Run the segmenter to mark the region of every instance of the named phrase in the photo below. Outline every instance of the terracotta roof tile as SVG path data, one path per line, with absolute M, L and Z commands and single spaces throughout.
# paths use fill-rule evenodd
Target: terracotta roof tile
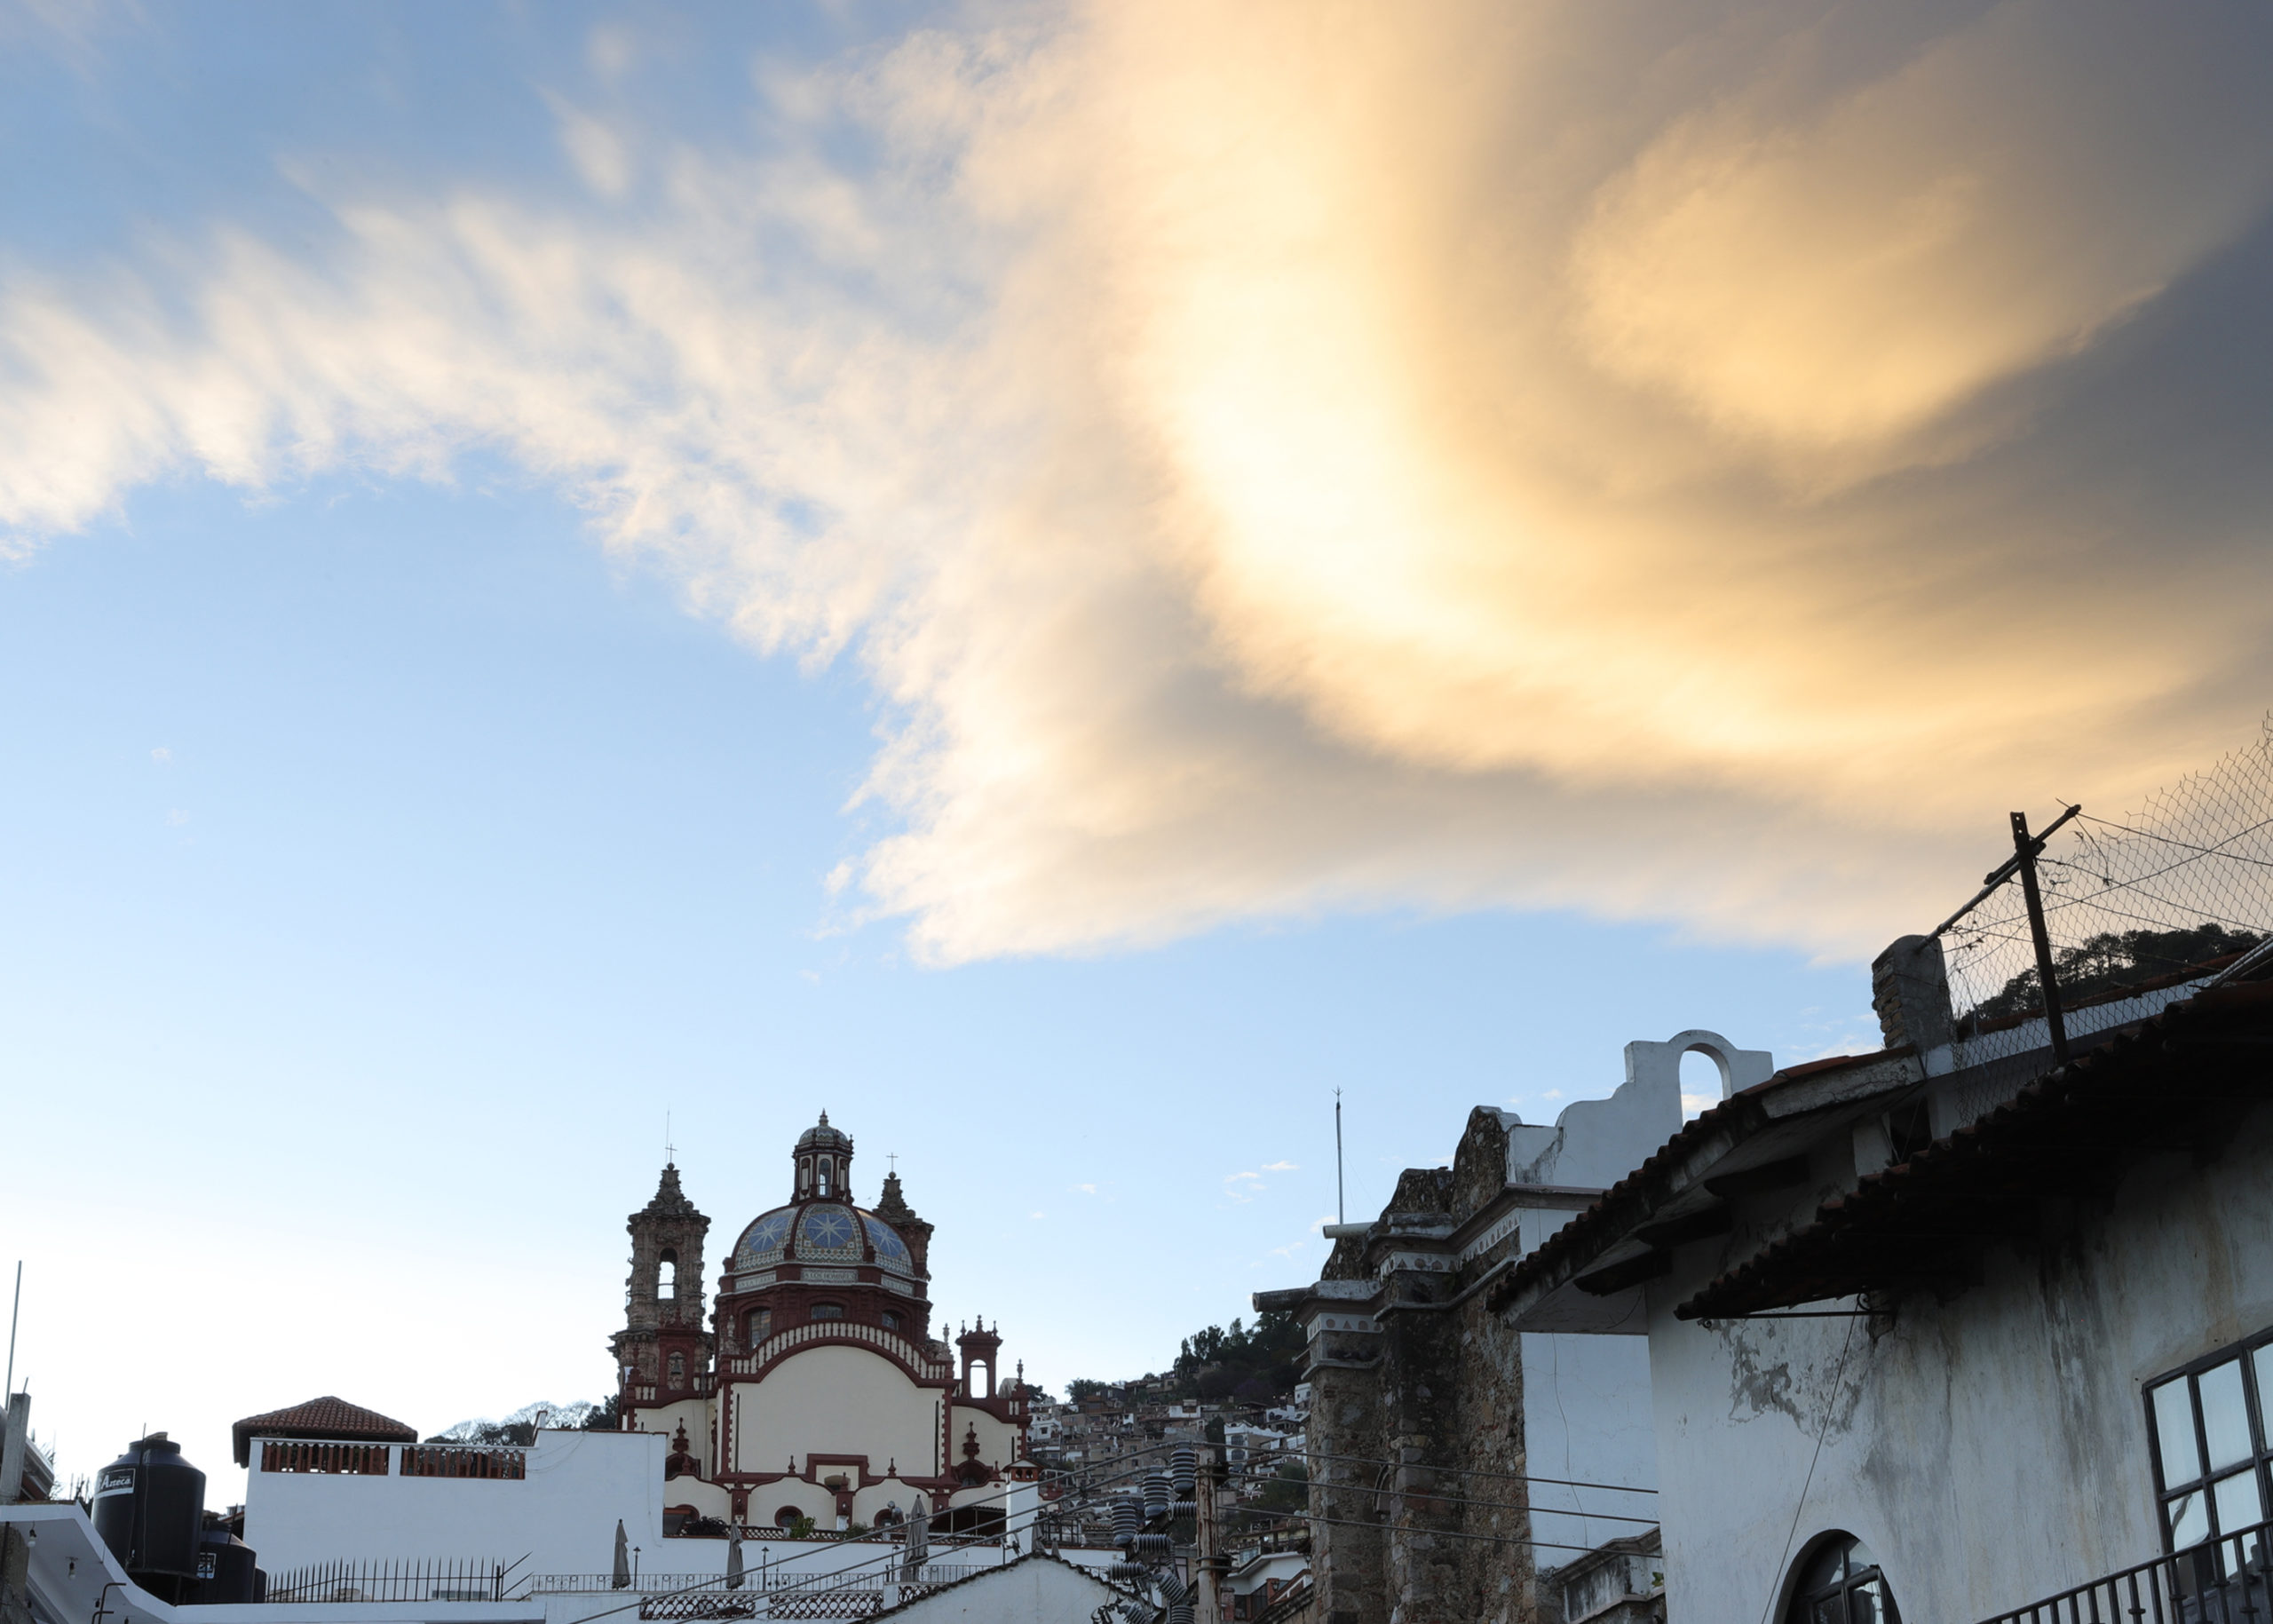
M 239 1420 L 233 1427 L 235 1459 L 239 1465 L 249 1465 L 249 1440 L 255 1436 L 325 1440 L 416 1443 L 418 1434 L 408 1424 L 334 1396 L 322 1396 L 289 1407 Z

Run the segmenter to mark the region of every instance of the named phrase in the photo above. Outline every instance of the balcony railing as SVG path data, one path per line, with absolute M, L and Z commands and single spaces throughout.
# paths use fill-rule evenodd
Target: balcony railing
M 2259 1524 L 2179 1552 L 2166 1555 L 2031 1604 L 1995 1615 L 1983 1624 L 2273 1624 L 2273 1596 L 2269 1596 L 2269 1546 L 2273 1546 L 2273 1522 Z
M 527 1478 L 527 1453 L 519 1448 L 452 1445 L 448 1446 L 403 1446 L 400 1474 L 404 1477 L 415 1477 L 505 1480 L 521 1480 Z
M 389 1445 L 264 1439 L 260 1455 L 261 1470 L 267 1472 L 312 1473 L 384 1476 L 389 1474 L 391 1448 Z
M 432 1601 L 503 1601 L 525 1599 L 531 1592 L 528 1577 L 513 1573 L 521 1565 L 475 1560 L 417 1562 L 327 1562 L 281 1573 L 268 1581 L 265 1598 L 267 1603 L 422 1603 Z
M 728 1373 L 737 1375 L 755 1374 L 773 1359 L 802 1344 L 827 1340 L 865 1343 L 892 1353 L 931 1381 L 953 1378 L 953 1363 L 937 1359 L 918 1344 L 897 1333 L 851 1320 L 832 1320 L 789 1327 L 772 1334 L 749 1353 L 727 1359 Z

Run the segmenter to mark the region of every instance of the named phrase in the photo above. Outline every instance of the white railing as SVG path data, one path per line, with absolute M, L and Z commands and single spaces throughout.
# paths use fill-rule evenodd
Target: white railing
M 937 1359 L 923 1348 L 895 1332 L 852 1321 L 825 1321 L 774 1331 L 751 1352 L 728 1360 L 731 1374 L 755 1375 L 773 1359 L 799 1346 L 826 1340 L 861 1342 L 895 1354 L 925 1378 L 934 1380 L 953 1377 L 952 1361 Z

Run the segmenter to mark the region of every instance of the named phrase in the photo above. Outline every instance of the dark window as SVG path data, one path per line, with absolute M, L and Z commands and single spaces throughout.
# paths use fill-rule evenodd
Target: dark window
M 2166 1549 L 2178 1551 L 2265 1522 L 2269 1450 L 2263 1403 L 2273 1400 L 2273 1330 L 2217 1351 L 2148 1385 L 2145 1393 L 2149 1430 Z
M 749 1311 L 747 1319 L 747 1343 L 752 1351 L 770 1334 L 772 1311 L 770 1307 L 759 1307 Z
M 900 1328 L 900 1317 L 897 1312 L 891 1311 L 883 1311 L 880 1316 L 881 1322 L 884 1328 L 896 1331 Z
M 801 1519 L 804 1514 L 795 1506 L 785 1505 L 778 1509 L 774 1517 L 774 1523 L 776 1526 L 786 1530 Z
M 812 1306 L 811 1316 L 813 1320 L 841 1320 L 845 1317 L 843 1305 L 832 1303 L 819 1303 Z
M 1851 1535 L 1840 1533 L 1828 1535 L 1803 1558 L 1801 1576 L 1786 1616 L 1786 1624 L 1900 1624 L 1898 1610 L 1872 1552 Z

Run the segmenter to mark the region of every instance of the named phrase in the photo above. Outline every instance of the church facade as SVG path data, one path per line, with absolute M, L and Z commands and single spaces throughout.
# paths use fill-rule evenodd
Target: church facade
M 654 1200 L 628 1220 L 633 1248 L 624 1328 L 613 1338 L 623 1428 L 666 1436 L 666 1513 L 785 1527 L 804 1517 L 825 1530 L 891 1520 L 920 1493 L 952 1529 L 996 1526 L 1007 1482 L 1026 1476 L 1026 1405 L 1020 1382 L 1000 1373 L 1000 1335 L 980 1324 L 960 1332 L 952 1348 L 931 1328 L 928 1253 L 933 1229 L 907 1205 L 896 1172 L 887 1176 L 873 1210 L 851 1203 L 852 1138 L 822 1115 L 793 1147 L 790 1200 L 751 1221 L 739 1235 L 719 1273 L 714 1309 L 705 1315 L 703 1260 L 709 1220 L 684 1195 L 675 1164 L 664 1168 Z

